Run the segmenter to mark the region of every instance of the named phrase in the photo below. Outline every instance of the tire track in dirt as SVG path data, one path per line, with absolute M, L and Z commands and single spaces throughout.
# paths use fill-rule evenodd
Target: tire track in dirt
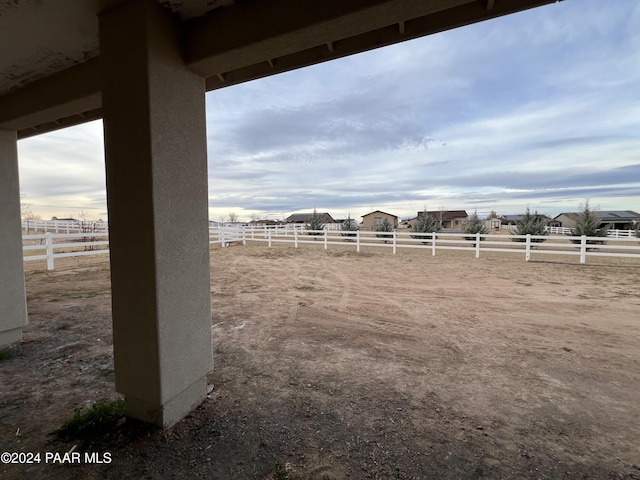
M 257 258 L 248 257 L 242 254 L 234 256 L 229 268 L 229 272 L 233 278 L 229 279 L 229 283 L 233 285 L 232 290 L 241 289 L 241 294 L 248 295 L 263 305 L 280 306 L 284 303 L 288 304 L 286 317 L 290 321 L 295 319 L 298 306 L 295 296 L 289 295 L 289 287 L 299 275 L 302 266 L 296 262 L 292 266 L 289 262 L 285 263 L 277 261 L 277 256 L 257 256 Z

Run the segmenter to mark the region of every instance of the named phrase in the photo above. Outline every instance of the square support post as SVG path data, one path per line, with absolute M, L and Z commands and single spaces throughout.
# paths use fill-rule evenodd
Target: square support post
M 190 71 L 182 61 L 178 26 L 169 12 L 152 0 L 128 0 L 99 15 L 106 168 L 109 221 L 116 390 L 125 395 L 126 415 L 164 427 L 170 426 L 185 416 L 205 398 L 207 386 L 206 376 L 212 369 L 210 279 L 205 93 L 204 79 Z
M 27 315 L 21 229 L 21 218 L 19 176 L 16 132 L 12 131 L 0 130 L 0 348 L 22 340 L 22 329 L 27 323 Z

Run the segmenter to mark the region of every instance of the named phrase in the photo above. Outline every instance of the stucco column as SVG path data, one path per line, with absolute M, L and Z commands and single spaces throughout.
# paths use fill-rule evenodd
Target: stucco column
M 16 132 L 0 130 L 0 348 L 22 340 L 22 329 L 27 323 L 26 299 L 22 247 L 20 197 L 17 145 Z
M 102 78 L 102 90 L 109 220 L 116 390 L 125 395 L 126 415 L 165 427 L 172 425 L 199 404 L 206 394 L 206 375 L 212 368 L 211 317 L 208 229 L 208 201 L 204 80 L 185 67 L 180 54 L 178 29 L 169 13 L 152 0 L 130 0 L 104 12 L 99 16 Z

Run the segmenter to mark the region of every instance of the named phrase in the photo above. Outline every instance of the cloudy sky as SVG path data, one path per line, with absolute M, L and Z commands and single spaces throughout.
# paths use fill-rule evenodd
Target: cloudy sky
M 210 217 L 216 221 L 233 212 L 242 220 L 258 218 L 282 219 L 294 212 L 327 211 L 337 218 L 359 216 L 378 209 L 406 218 L 420 210 L 463 209 L 485 215 L 494 210 L 501 214 L 522 213 L 526 207 L 551 215 L 576 210 L 585 199 L 602 210 L 640 210 L 640 1 L 567 0 L 560 3 L 213 92 L 207 94 Z M 25 204 L 43 217 L 76 215 L 83 210 L 92 218 L 107 218 L 101 121 L 19 141 L 21 188 Z

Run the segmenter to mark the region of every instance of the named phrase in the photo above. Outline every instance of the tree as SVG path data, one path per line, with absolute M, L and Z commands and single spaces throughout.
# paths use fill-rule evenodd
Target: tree
M 422 216 L 419 215 L 411 229 L 411 233 L 423 233 L 425 234 L 438 232 L 440 229 L 437 224 L 435 219 L 431 215 L 427 214 L 426 208 L 423 212 Z M 412 238 L 417 239 L 425 239 L 429 237 L 426 235 L 411 235 Z M 428 243 L 423 241 L 422 243 L 424 244 Z
M 442 228 L 443 227 L 443 223 L 444 213 L 446 210 L 446 206 L 442 205 L 439 207 L 438 216 L 438 224 L 439 228 Z
M 491 210 L 490 214 L 488 215 L 487 220 L 491 219 L 498 218 L 497 212 Z
M 313 213 L 307 224 L 305 224 L 305 230 L 311 230 L 307 233 L 310 235 L 322 235 L 322 232 L 316 232 L 325 229 L 325 225 L 321 218 L 317 213 L 316 209 L 314 207 Z
M 384 218 L 381 224 L 376 227 L 376 231 L 382 233 L 377 234 L 376 237 L 383 238 L 385 239 L 384 242 L 387 243 L 389 237 L 393 235 L 389 232 L 393 232 L 393 227 L 387 218 Z
M 31 205 L 27 203 L 22 202 L 20 203 L 21 213 L 21 217 L 22 221 L 33 220 L 41 220 L 41 216 L 32 212 L 31 207 Z M 25 194 L 21 194 L 22 197 Z
M 464 233 L 471 234 L 487 234 L 488 230 L 482 219 L 481 221 L 478 215 L 476 210 L 474 213 L 468 217 L 467 225 L 464 230 Z M 476 236 L 472 237 L 465 237 L 466 240 L 476 240 Z M 481 241 L 486 239 L 484 237 L 480 237 Z
M 96 222 L 89 218 L 89 214 L 86 210 L 82 210 L 77 214 L 80 219 L 79 225 L 81 233 L 85 233 L 87 234 L 96 232 Z M 97 239 L 89 235 L 81 238 L 81 242 L 86 243 L 98 240 Z M 85 245 L 84 248 L 85 251 L 91 251 L 96 249 L 95 245 Z
M 355 236 L 356 234 L 355 232 L 359 230 L 359 227 L 356 221 L 350 217 L 350 213 L 345 221 L 341 224 L 341 231 L 342 231 L 341 235 L 347 237 Z
M 571 230 L 571 236 L 580 236 L 584 235 L 588 237 L 606 237 L 609 225 L 600 226 L 601 222 L 600 218 L 594 210 L 590 208 L 588 199 L 585 203 L 580 205 L 580 213 L 574 227 Z M 604 240 L 587 240 L 587 244 L 605 244 Z M 576 244 L 581 243 L 581 239 L 572 239 L 571 241 Z
M 238 220 L 238 214 L 234 212 L 230 212 L 228 215 L 229 221 L 231 223 L 236 223 Z
M 514 231 L 514 235 L 526 235 L 528 234 L 538 236 L 548 235 L 548 231 L 546 231 L 546 221 L 543 215 L 539 215 L 537 211 L 533 214 L 531 213 L 529 208 L 527 207 L 526 211 L 516 223 L 516 230 Z M 547 239 L 539 238 L 532 238 L 530 242 L 539 243 L 543 242 Z M 512 238 L 512 241 L 517 242 L 523 242 L 527 239 L 521 238 Z
M 20 206 L 21 208 L 21 221 L 26 222 L 27 226 L 27 234 L 31 234 L 30 229 L 31 228 L 30 221 L 35 220 L 33 221 L 41 220 L 41 216 L 36 214 L 31 211 L 30 205 L 25 203 L 21 202 Z
M 32 212 L 28 206 L 25 207 L 27 208 L 22 209 L 21 215 L 22 221 L 35 220 L 42 220 L 41 216 Z

